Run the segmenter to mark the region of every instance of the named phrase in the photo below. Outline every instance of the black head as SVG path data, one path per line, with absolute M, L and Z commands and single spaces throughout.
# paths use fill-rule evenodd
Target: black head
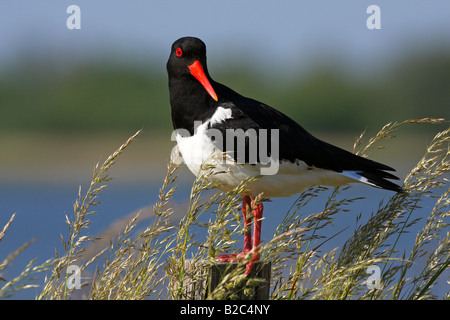
M 208 73 L 206 61 L 206 44 L 201 40 L 194 37 L 184 37 L 177 40 L 172 44 L 170 56 L 167 65 L 167 69 L 169 77 L 169 81 L 172 79 L 188 80 L 189 81 L 193 79 L 193 77 L 200 83 L 213 99 L 217 101 L 217 96 L 209 81 L 210 77 Z
M 197 38 L 193 37 L 184 37 L 177 40 L 172 44 L 171 51 L 169 59 L 167 63 L 167 70 L 170 76 L 174 76 L 176 77 L 189 75 L 190 73 L 188 66 L 198 60 L 206 70 L 206 47 L 205 43 L 201 40 Z

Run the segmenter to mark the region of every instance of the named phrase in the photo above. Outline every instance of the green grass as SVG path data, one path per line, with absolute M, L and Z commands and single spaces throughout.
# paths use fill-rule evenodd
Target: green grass
M 376 208 L 367 208 L 367 220 L 355 213 L 356 223 L 347 228 L 352 228 L 350 236 L 341 241 L 342 234 L 329 231 L 335 217 L 348 211 L 348 205 L 357 202 L 364 202 L 364 198 L 348 198 L 345 191 L 352 186 L 336 188 L 312 187 L 299 195 L 270 239 L 261 248 L 262 260 L 272 264 L 271 299 L 449 299 L 450 295 L 436 296 L 433 290 L 448 270 L 450 261 L 450 243 L 448 225 L 450 206 L 448 175 L 450 171 L 450 128 L 436 134 L 419 161 L 404 180 L 404 193 L 395 194 Z M 175 207 L 171 197 L 177 190 L 177 164 L 169 161 L 167 173 L 160 190 L 159 199 L 153 207 L 153 218 L 144 224 L 140 218 L 144 211 L 132 216 L 114 239 L 107 244 L 88 236 L 86 231 L 95 215 L 95 207 L 101 204 L 96 199 L 110 180 L 108 172 L 124 150 L 140 132 L 130 138 L 101 165 L 95 167 L 91 183 L 85 193 L 80 189 L 73 215 L 66 217 L 69 233 L 61 238 L 64 250 L 40 265 L 30 262 L 19 276 L 7 281 L 3 278 L 0 298 L 13 297 L 17 291 L 37 286 L 32 276 L 43 271 L 47 275 L 37 299 L 184 299 L 188 298 L 215 299 L 236 298 L 233 288 L 238 287 L 251 292 L 259 280 L 243 276 L 245 260 L 225 277 L 213 292 L 208 293 L 208 264 L 215 264 L 214 258 L 217 254 L 237 250 L 241 246 L 243 223 L 240 213 L 240 192 L 248 181 L 229 192 L 216 192 L 212 184 L 201 178 L 194 179 L 187 207 Z M 398 129 L 410 124 L 442 123 L 441 119 L 426 119 L 387 124 L 372 138 L 363 145 L 364 135 L 360 136 L 355 143 L 353 151 L 364 156 L 376 151 L 392 138 Z M 69 265 L 78 265 L 83 275 L 81 289 L 69 289 L 67 269 Z M 367 268 L 374 265 L 381 268 L 381 288 L 367 289 Z M 434 199 L 434 205 L 425 219 L 419 219 L 415 214 L 426 197 Z M 11 265 L 17 255 L 31 243 L 27 243 L 6 258 L 0 265 L 0 274 Z M 414 228 L 418 230 L 415 238 L 408 248 L 399 248 L 398 242 Z M 311 212 L 308 204 L 317 199 L 323 200 L 323 209 L 318 212 Z M 14 219 L 14 214 L 0 233 L 0 242 Z M 197 237 L 200 230 L 206 230 L 206 238 Z M 331 250 L 323 250 L 325 243 L 334 245 Z M 179 211 L 183 212 L 182 219 L 176 220 Z M 256 201 L 267 201 L 262 196 Z

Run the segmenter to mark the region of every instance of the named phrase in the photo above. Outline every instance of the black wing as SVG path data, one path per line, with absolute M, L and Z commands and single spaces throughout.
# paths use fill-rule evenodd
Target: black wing
M 279 162 L 286 161 L 294 163 L 299 160 L 304 161 L 308 166 L 336 171 L 336 172 L 353 171 L 366 178 L 378 187 L 399 192 L 402 188 L 386 179 L 398 180 L 399 178 L 387 172 L 396 170 L 388 166 L 359 156 L 316 138 L 309 133 L 296 122 L 276 109 L 255 100 L 241 96 L 225 86 L 215 84 L 216 90 L 227 90 L 226 95 L 229 101 L 220 105 L 225 108 L 232 108 L 232 118 L 212 125 L 211 128 L 220 130 L 225 138 L 227 129 L 241 128 L 244 132 L 254 128 L 259 140 L 260 129 L 266 129 L 269 134 L 271 129 L 278 129 L 279 139 Z M 244 160 L 237 158 L 236 148 L 237 144 L 235 139 L 232 147 L 224 141 L 222 150 L 233 154 L 235 160 Z M 245 137 L 245 164 L 249 162 L 249 152 L 251 141 L 250 137 Z M 269 154 L 271 149 L 270 138 L 267 139 Z

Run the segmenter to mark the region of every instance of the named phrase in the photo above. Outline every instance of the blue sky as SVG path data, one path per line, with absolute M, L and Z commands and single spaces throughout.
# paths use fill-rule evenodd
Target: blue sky
M 363 1 L 359 0 L 341 1 L 204 1 L 118 1 L 80 0 L 76 1 L 46 0 L 37 1 L 7 0 L 0 3 L 0 67 L 19 62 L 21 58 L 36 55 L 65 56 L 67 60 L 88 58 L 92 55 L 123 56 L 133 59 L 165 61 L 172 42 L 183 35 L 194 35 L 203 39 L 207 44 L 210 62 L 217 63 L 228 58 L 244 57 L 249 61 L 267 65 L 307 65 L 313 57 L 331 55 L 353 66 L 359 67 L 383 65 L 386 61 L 408 55 L 413 48 L 422 49 L 437 43 L 444 45 L 450 44 L 450 1 Z M 66 26 L 67 15 L 66 10 L 70 4 L 77 4 L 81 10 L 81 30 L 68 30 Z M 367 15 L 366 10 L 370 4 L 377 4 L 381 10 L 381 30 L 368 30 L 366 26 Z

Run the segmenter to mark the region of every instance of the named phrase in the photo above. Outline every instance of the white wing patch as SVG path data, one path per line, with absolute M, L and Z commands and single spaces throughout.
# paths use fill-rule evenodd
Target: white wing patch
M 210 124 L 212 125 L 220 123 L 228 119 L 231 119 L 232 117 L 232 110 L 229 108 L 218 107 L 213 115 L 209 121 Z

